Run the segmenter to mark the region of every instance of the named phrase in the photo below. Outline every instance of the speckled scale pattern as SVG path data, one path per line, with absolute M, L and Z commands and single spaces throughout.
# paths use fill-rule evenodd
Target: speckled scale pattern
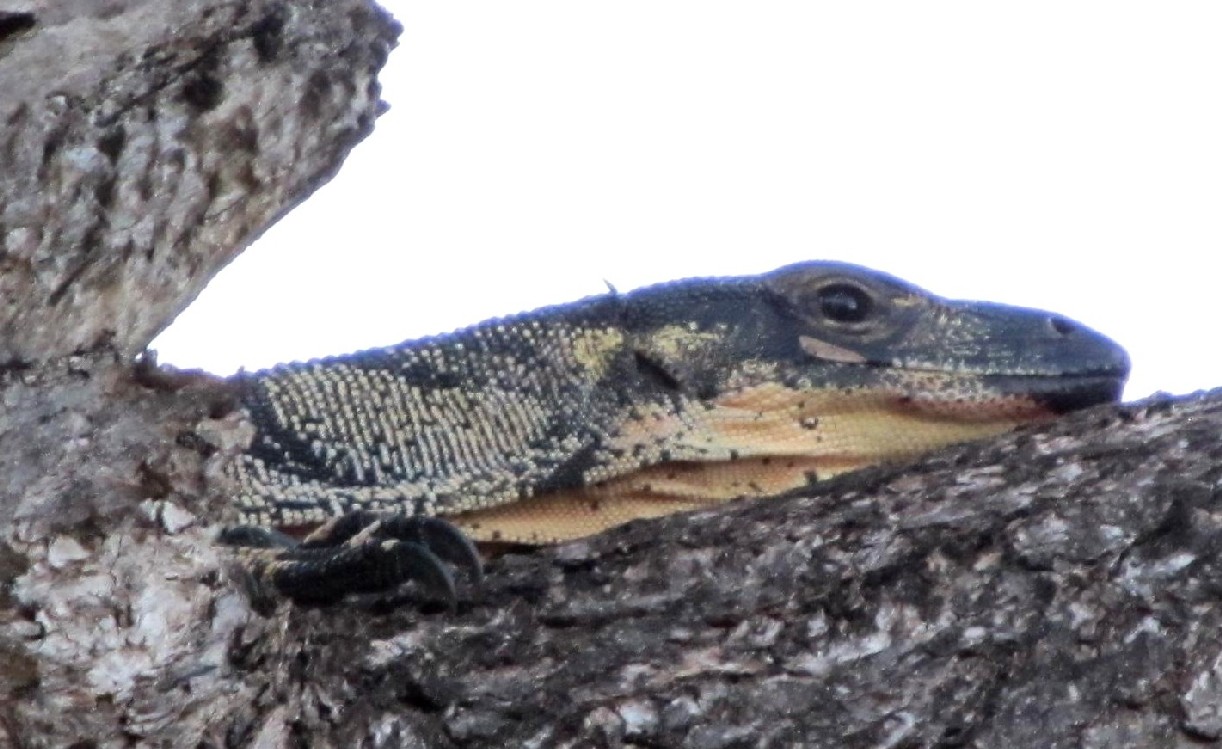
M 337 358 L 281 366 L 246 378 L 243 401 L 259 431 L 249 452 L 230 464 L 229 471 L 240 487 L 236 503 L 244 523 L 278 527 L 307 526 L 357 508 L 405 514 L 451 514 L 515 501 L 547 488 L 579 486 L 594 460 L 590 449 L 609 440 L 614 415 L 622 411 L 622 387 L 608 388 L 605 379 L 637 377 L 617 326 L 607 324 L 615 313 L 615 298 L 604 297 L 554 313 L 546 311 L 482 325 L 439 338 Z M 612 473 L 642 465 L 641 455 L 599 456 L 599 461 L 623 462 Z M 668 408 L 663 397 L 650 407 Z
M 1107 338 L 1049 313 L 984 303 L 949 302 L 887 275 L 842 263 L 812 261 L 758 276 L 678 281 L 620 295 L 615 293 L 488 322 L 447 335 L 246 375 L 238 382 L 256 430 L 255 442 L 227 468 L 238 487 L 236 502 L 242 524 L 304 529 L 356 509 L 393 514 L 444 516 L 479 540 L 543 543 L 587 535 L 636 517 L 649 517 L 740 497 L 771 496 L 826 476 L 996 433 L 1064 411 L 1117 398 L 1129 364 L 1123 350 Z M 861 319 L 838 320 L 824 303 L 829 291 L 839 304 L 853 294 Z

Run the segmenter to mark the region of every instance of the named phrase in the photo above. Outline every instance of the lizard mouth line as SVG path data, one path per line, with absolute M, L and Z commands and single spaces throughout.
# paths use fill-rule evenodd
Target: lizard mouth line
M 480 574 L 479 558 L 469 540 L 537 544 L 580 538 L 626 522 L 739 499 L 773 497 L 861 467 L 913 458 L 948 445 L 987 437 L 1119 398 L 1130 362 L 1120 345 L 1078 323 L 1041 310 L 942 299 L 891 276 L 839 262 L 812 262 L 733 279 L 691 279 L 495 319 L 447 334 L 239 375 L 235 392 L 254 429 L 250 444 L 224 466 L 243 523 L 226 537 L 249 550 L 247 568 L 256 582 L 297 600 L 328 603 L 350 593 L 387 591 L 413 580 L 449 602 L 456 597 L 446 561 Z M 301 544 L 283 533 L 321 524 Z
M 1012 366 L 1005 370 L 999 368 L 995 362 L 993 366 L 975 364 L 961 358 L 949 357 L 947 361 L 933 362 L 918 358 L 884 358 L 809 336 L 799 336 L 799 346 L 808 355 L 820 360 L 850 367 L 952 376 L 978 378 L 985 382 L 1013 380 L 1019 389 L 1043 382 L 1076 383 L 1095 379 L 1114 382 L 1122 386 L 1130 368 L 1127 357 L 1122 354 L 1115 354 L 1104 359 L 1092 361 L 1058 361 L 1053 364 L 1020 366 Z
M 991 375 L 982 377 L 981 382 L 989 389 L 1003 395 L 1026 397 L 1057 414 L 1117 401 L 1121 396 L 1125 380 L 1123 376 L 1116 374 L 1090 374 L 1053 376 L 1037 375 Z

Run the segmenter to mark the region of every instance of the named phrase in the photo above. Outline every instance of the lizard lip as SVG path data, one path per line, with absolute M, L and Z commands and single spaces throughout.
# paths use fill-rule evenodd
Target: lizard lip
M 1120 373 L 1046 376 L 1018 375 L 997 375 L 984 378 L 990 388 L 1007 395 L 1026 396 L 1054 413 L 1059 414 L 1103 404 L 1117 402 L 1120 398 L 1126 378 Z

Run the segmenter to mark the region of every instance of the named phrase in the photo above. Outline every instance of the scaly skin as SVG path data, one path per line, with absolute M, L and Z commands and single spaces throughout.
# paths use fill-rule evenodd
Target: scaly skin
M 913 455 L 1118 398 L 1128 370 L 1127 356 L 1114 342 L 1071 321 L 1037 310 L 944 300 L 885 274 L 842 263 L 810 262 L 751 277 L 678 281 L 621 295 L 610 294 L 490 322 L 442 336 L 310 363 L 283 365 L 238 381 L 258 435 L 250 450 L 229 466 L 244 524 L 299 531 L 356 510 L 391 515 L 444 517 L 476 540 L 546 543 L 584 536 L 634 518 L 656 516 L 737 498 L 771 496 L 847 470 Z

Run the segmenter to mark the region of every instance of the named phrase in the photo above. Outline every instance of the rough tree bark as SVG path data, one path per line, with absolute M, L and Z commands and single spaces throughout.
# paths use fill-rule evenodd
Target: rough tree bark
M 203 491 L 204 454 L 214 448 L 199 439 L 199 421 L 225 405 L 205 383 L 173 394 L 137 383 L 130 361 L 250 239 L 332 174 L 352 145 L 369 132 L 380 107 L 376 76 L 399 32 L 393 20 L 367 0 L 186 0 L 177 3 L 152 0 L 19 0 L 0 10 L 0 582 L 0 746 L 119 746 L 141 742 L 180 745 L 224 740 L 223 718 L 251 701 L 244 682 L 223 679 L 230 639 L 249 612 L 220 569 L 209 523 L 220 517 L 221 505 Z
M 846 476 L 798 496 L 626 526 L 596 539 L 493 561 L 487 582 L 452 613 L 405 600 L 255 613 L 214 534 L 226 513 L 218 462 L 246 437 L 220 382 L 140 375 L 129 360 L 249 238 L 328 176 L 371 124 L 378 107 L 374 76 L 395 36 L 394 23 L 364 2 L 48 2 L 0 14 L 0 350 L 0 646 L 0 744 L 16 746 L 829 746 L 1202 746 L 1222 740 L 1222 566 L 1222 393 L 1101 409 L 915 463 Z

